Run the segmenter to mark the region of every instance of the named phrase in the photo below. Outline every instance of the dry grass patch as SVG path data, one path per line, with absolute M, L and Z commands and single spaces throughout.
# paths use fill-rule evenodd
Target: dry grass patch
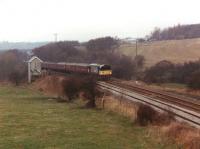
M 194 61 L 199 59 L 200 51 L 200 38 L 196 38 L 194 39 L 174 40 L 155 41 L 146 43 L 138 43 L 138 54 L 144 56 L 146 61 L 145 62 L 145 66 L 151 66 L 162 60 L 166 60 L 170 61 L 174 63 L 182 63 L 188 61 Z M 123 53 L 123 54 L 135 56 L 135 44 L 124 44 L 119 47 L 119 51 Z
M 57 97 L 64 96 L 64 93 L 62 84 L 63 80 L 67 79 L 65 77 L 57 76 L 46 76 L 44 77 L 43 77 L 37 80 L 33 83 L 33 87 L 49 95 L 52 95 Z
M 162 127 L 161 131 L 162 130 L 166 136 L 174 140 L 184 148 L 187 149 L 199 149 L 200 147 L 200 130 L 191 127 L 186 124 L 175 122 L 174 122 L 170 124 L 170 125 Z
M 124 99 L 125 98 L 115 97 L 113 96 L 108 94 L 104 94 L 106 95 L 103 95 L 103 97 L 99 98 L 96 100 L 96 104 L 98 108 L 101 108 L 118 113 L 131 119 L 131 120 L 135 120 L 137 115 L 137 113 L 138 105 L 137 105 L 131 101 Z

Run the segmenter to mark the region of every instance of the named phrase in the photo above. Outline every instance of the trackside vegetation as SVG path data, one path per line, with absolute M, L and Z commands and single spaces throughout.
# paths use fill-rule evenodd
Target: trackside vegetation
M 73 149 L 114 149 L 120 149 L 127 148 L 125 149 L 142 148 L 154 149 L 167 148 L 172 149 L 177 147 L 175 145 L 171 144 L 167 141 L 166 142 L 159 138 L 150 136 L 146 127 L 141 127 L 132 123 L 129 119 L 110 112 L 93 109 L 80 108 L 81 102 L 76 101 L 68 103 L 61 103 L 48 96 L 44 95 L 40 92 L 28 88 L 30 87 L 17 87 L 1 85 L 0 88 L 0 125 L 1 129 L 0 138 L 0 148 L 7 149 L 13 148 L 18 149 L 26 148 L 27 149 L 41 149 L 48 148 L 64 149 L 68 148 Z

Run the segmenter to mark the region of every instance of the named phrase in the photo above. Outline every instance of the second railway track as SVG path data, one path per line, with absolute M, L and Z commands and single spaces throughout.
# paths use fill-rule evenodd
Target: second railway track
M 154 90 L 145 88 L 140 86 L 132 85 L 124 83 L 123 83 L 119 80 L 110 80 L 112 81 L 108 81 L 107 83 L 121 87 L 138 93 L 144 95 L 152 97 L 159 100 L 173 104 L 174 104 L 183 108 L 194 111 L 200 113 L 200 103 L 192 101 L 191 101 L 188 99 L 183 98 L 175 96 L 174 94 L 174 96 L 170 94 L 159 91 Z

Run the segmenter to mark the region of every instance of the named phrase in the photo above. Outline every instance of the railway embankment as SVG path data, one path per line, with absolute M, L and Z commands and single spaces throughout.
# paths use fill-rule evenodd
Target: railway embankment
M 120 96 L 122 96 L 130 101 L 142 103 L 150 106 L 158 111 L 164 111 L 173 114 L 177 120 L 186 122 L 195 127 L 200 128 L 200 107 L 199 103 L 175 96 L 149 89 L 136 86 L 132 86 L 122 83 L 114 81 L 108 82 L 98 82 L 98 84 L 101 88 L 110 92 L 115 95 Z
M 137 111 L 139 107 L 138 104 L 133 103 L 133 102 L 123 98 L 124 97 L 119 97 L 111 95 L 113 94 L 108 93 L 104 93 L 102 97 L 96 99 L 96 104 L 97 108 L 104 109 L 106 110 L 115 112 L 121 115 L 125 116 L 129 118 L 133 121 L 135 121 L 137 118 Z

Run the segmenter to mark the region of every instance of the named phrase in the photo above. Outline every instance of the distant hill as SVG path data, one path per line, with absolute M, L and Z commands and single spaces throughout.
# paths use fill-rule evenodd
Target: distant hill
M 154 30 L 149 37 L 149 40 L 165 40 L 182 39 L 187 39 L 196 38 L 200 38 L 200 24 L 193 24 L 189 25 L 179 25 L 171 27 L 166 28 L 162 30 L 159 28 L 155 28 Z
M 48 44 L 48 42 L 0 42 L 0 50 L 8 50 L 13 49 L 28 50 L 32 49 Z
M 194 39 L 172 40 L 155 41 L 138 43 L 138 54 L 142 55 L 144 56 L 146 60 L 145 65 L 147 66 L 151 66 L 158 62 L 162 60 L 168 60 L 175 63 L 181 63 L 189 61 L 194 61 L 199 59 L 200 57 L 200 38 L 196 38 Z M 136 47 L 134 43 L 123 43 L 125 44 L 121 44 L 119 48 L 119 51 L 126 55 L 130 56 L 135 57 L 135 51 Z

